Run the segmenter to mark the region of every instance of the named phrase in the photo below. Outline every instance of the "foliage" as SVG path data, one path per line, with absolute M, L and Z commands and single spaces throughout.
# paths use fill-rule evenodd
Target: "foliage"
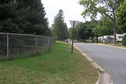
M 113 23 L 114 33 L 114 42 L 116 45 L 116 16 L 117 10 L 120 5 L 120 2 L 124 1 L 122 0 L 80 0 L 79 4 L 80 3 L 81 6 L 82 4 L 85 8 L 85 9 L 82 14 L 84 17 L 88 15 L 89 16 L 92 18 L 96 18 L 96 16 L 99 12 L 101 15 L 104 15 L 110 18 Z
M 94 37 L 94 34 L 92 32 L 95 27 L 96 27 L 97 23 L 97 21 L 93 19 L 94 20 L 88 21 L 86 21 L 84 25 L 86 25 L 91 37 Z
M 125 47 L 126 45 L 126 34 L 123 38 L 122 43 Z
M 90 39 L 89 38 L 94 36 L 93 32 L 92 34 L 92 30 L 96 25 L 96 21 L 95 21 L 91 20 L 93 21 L 88 21 L 84 23 L 80 22 L 77 26 L 75 30 L 77 34 L 74 35 L 77 35 L 76 38 L 81 41 L 85 41 L 86 39 Z
M 78 39 L 86 41 L 84 40 L 88 39 L 89 35 L 89 32 L 87 28 L 84 24 L 84 22 L 83 24 L 82 22 L 78 24 L 76 28 L 78 29 Z
M 93 29 L 92 33 L 97 36 L 111 35 L 113 34 L 113 30 L 112 25 L 113 25 L 109 18 L 105 16 L 101 18 L 102 19 L 98 21 L 97 26 Z
M 117 16 L 117 20 L 118 26 L 122 33 L 125 33 L 126 31 L 126 0 L 121 6 L 118 11 Z
M 18 33 L 28 33 L 33 34 L 46 35 L 50 35 L 50 28 L 49 30 L 48 25 L 47 18 L 45 18 L 45 13 L 46 15 L 42 2 L 41 4 L 41 0 L 4 0 L 6 1 L 1 1 L 0 8 L 0 32 Z
M 0 22 L 0 32 L 19 32 L 19 28 L 17 24 L 16 25 L 14 20 L 16 19 L 17 15 L 16 8 L 17 10 L 17 4 L 12 2 L 6 4 L 0 5 L 0 19 L 1 17 Z
M 77 28 L 74 28 L 74 31 L 73 31 L 73 28 L 69 28 L 69 37 L 71 40 L 73 37 L 74 36 L 74 39 L 78 40 L 78 29 Z M 75 32 L 73 33 L 73 32 Z M 74 34 L 74 35 L 73 35 Z
M 52 26 L 52 30 L 53 36 L 59 40 L 64 40 L 68 38 L 69 36 L 69 34 L 67 26 L 65 22 L 64 21 L 63 11 L 61 10 L 59 10 L 59 11 L 55 18 L 54 17 L 54 22 Z
M 95 18 L 98 12 L 99 13 L 103 15 L 106 15 L 107 16 L 113 20 L 114 20 L 114 18 L 116 11 L 117 10 L 119 6 L 121 1 L 124 1 L 122 0 L 119 1 L 119 0 L 114 1 L 116 0 L 108 0 L 110 1 L 106 0 L 80 0 L 79 4 L 80 3 L 81 6 L 82 4 L 85 8 L 85 9 L 82 14 L 84 17 L 87 16 L 91 16 L 91 18 Z
M 71 28 L 69 28 L 69 38 L 72 39 L 72 37 L 73 33 L 72 35 L 73 29 Z

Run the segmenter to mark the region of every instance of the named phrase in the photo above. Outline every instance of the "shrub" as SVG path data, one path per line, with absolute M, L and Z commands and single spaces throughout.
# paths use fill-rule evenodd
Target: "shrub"
M 126 45 L 126 35 L 125 35 L 122 41 L 122 43 L 125 47 Z

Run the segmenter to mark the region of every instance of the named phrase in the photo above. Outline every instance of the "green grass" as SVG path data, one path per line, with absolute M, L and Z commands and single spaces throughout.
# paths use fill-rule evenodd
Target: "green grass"
M 74 50 L 74 54 L 71 54 L 70 52 L 70 48 L 71 48 L 70 44 L 61 42 L 56 42 L 56 43 L 50 51 L 43 54 L 39 56 L 27 58 L 22 59 L 18 59 L 6 62 L 0 62 L 0 84 L 95 84 L 96 80 L 97 82 L 98 75 L 97 70 L 93 67 L 92 67 L 91 63 L 84 58 L 77 50 Z
M 117 42 L 117 44 L 112 43 L 108 43 L 107 45 L 119 47 L 124 48 L 126 48 L 126 46 L 123 45 L 122 42 Z

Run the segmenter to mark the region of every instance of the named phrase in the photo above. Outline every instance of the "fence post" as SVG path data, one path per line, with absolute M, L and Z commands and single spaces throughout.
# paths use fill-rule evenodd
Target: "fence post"
M 47 50 L 48 52 L 50 48 L 50 44 L 51 38 L 52 37 L 48 36 L 48 45 Z
M 36 41 L 35 45 L 36 47 L 36 51 L 37 51 L 38 39 L 36 35 Z
M 7 33 L 7 58 L 9 58 L 9 33 Z

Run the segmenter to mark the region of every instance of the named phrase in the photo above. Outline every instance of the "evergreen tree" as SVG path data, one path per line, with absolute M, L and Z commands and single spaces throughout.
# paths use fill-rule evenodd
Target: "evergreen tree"
M 11 2 L 6 3 L 8 2 L 4 3 L 1 3 L 0 6 L 0 32 L 14 32 L 12 33 L 17 32 L 19 32 L 19 28 L 17 24 L 16 25 L 15 21 L 17 17 L 17 3 Z
M 26 19 L 28 23 L 29 21 L 29 23 L 26 29 L 23 29 L 26 31 L 24 32 L 31 33 L 42 35 L 48 35 L 49 30 L 50 31 L 48 27 L 47 17 L 46 19 L 45 17 L 45 13 L 46 15 L 42 2 L 41 4 L 41 0 L 20 0 L 19 3 L 20 3 L 20 7 L 25 8 L 29 8 L 29 10 L 26 15 Z
M 1 1 L 0 2 L 0 19 L 1 17 L 0 22 L 0 32 L 6 32 L 25 33 L 33 34 L 46 35 L 50 35 L 50 29 L 48 27 L 48 22 L 46 17 L 45 19 L 45 13 L 46 15 L 42 2 L 41 4 L 41 0 L 3 0 Z
M 57 38 L 58 40 L 62 40 L 62 41 L 68 38 L 69 34 L 67 26 L 65 22 L 64 21 L 63 11 L 61 10 L 59 10 L 59 12 L 55 18 L 54 19 L 54 24 L 52 26 L 53 29 L 52 30 L 53 36 Z

